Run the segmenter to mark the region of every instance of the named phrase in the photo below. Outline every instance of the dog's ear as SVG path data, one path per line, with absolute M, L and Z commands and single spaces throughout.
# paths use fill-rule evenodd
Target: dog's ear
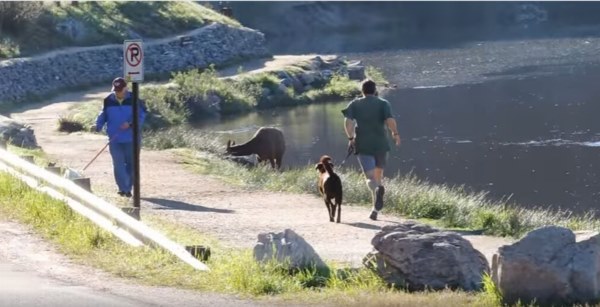
M 231 140 L 228 140 L 227 143 L 227 148 L 228 150 L 231 146 Z
M 318 163 L 315 165 L 315 169 L 318 170 L 323 170 L 323 165 L 322 163 Z

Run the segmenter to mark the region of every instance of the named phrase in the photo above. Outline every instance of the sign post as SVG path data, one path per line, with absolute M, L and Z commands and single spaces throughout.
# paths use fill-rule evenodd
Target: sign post
M 133 118 L 132 122 L 133 128 L 133 147 L 134 153 L 133 160 L 134 164 L 133 171 L 133 204 L 135 212 L 135 216 L 139 219 L 140 203 L 140 163 L 139 159 L 140 151 L 140 131 L 138 97 L 139 85 L 137 83 L 143 81 L 144 72 L 143 67 L 143 59 L 144 55 L 142 46 L 143 46 L 142 40 L 124 40 L 124 76 L 127 81 L 132 83 L 133 105 Z

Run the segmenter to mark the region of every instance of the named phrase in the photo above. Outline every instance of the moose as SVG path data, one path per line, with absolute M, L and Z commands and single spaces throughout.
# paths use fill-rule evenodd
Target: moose
M 245 156 L 255 154 L 258 156 L 258 163 L 269 160 L 273 169 L 279 169 L 281 166 L 282 160 L 285 150 L 285 142 L 283 134 L 279 129 L 271 127 L 261 127 L 247 143 L 237 145 L 229 139 L 227 143 L 226 153 L 235 156 Z

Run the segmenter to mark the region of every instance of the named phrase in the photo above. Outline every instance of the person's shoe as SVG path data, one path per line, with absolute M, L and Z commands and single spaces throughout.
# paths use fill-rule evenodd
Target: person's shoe
M 384 204 L 383 203 L 383 198 L 385 191 L 384 187 L 382 186 L 378 186 L 375 191 L 376 197 L 374 206 L 377 211 L 382 210 Z
M 126 194 L 126 193 L 122 191 L 118 191 L 117 194 L 120 196 L 125 196 Z
M 376 219 L 377 221 L 378 212 L 374 210 L 373 210 L 370 215 L 369 217 L 370 219 L 375 221 Z
M 130 198 L 132 197 L 132 193 L 131 192 L 127 192 L 123 194 L 125 195 L 123 196 Z

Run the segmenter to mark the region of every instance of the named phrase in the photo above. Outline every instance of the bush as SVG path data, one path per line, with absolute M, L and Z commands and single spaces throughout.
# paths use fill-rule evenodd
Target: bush
M 193 70 L 183 73 L 177 73 L 173 76 L 173 80 L 178 86 L 177 92 L 178 97 L 189 110 L 192 118 L 200 118 L 210 114 L 218 113 L 227 114 L 239 113 L 250 110 L 257 105 L 257 100 L 260 96 L 262 92 L 260 86 L 253 84 L 241 84 L 230 80 L 220 79 L 213 66 L 203 71 Z
M 387 86 L 389 83 L 387 79 L 385 77 L 383 72 L 379 69 L 373 66 L 367 66 L 365 70 L 365 74 L 367 78 L 373 81 L 379 86 Z
M 43 11 L 43 2 L 15 1 L 2 1 L 0 4 L 0 33 L 4 32 L 16 35 L 23 32 L 29 25 L 39 18 Z
M 13 41 L 9 39 L 2 39 L 0 42 L 0 58 L 9 58 L 14 57 L 19 55 L 20 51 L 18 44 L 17 44 Z
M 190 111 L 182 99 L 179 99 L 177 92 L 167 87 L 151 86 L 153 87 L 143 87 L 140 92 L 140 96 L 146 103 L 149 115 L 146 119 L 145 125 L 152 129 L 163 127 L 178 125 L 186 123 L 190 115 Z

